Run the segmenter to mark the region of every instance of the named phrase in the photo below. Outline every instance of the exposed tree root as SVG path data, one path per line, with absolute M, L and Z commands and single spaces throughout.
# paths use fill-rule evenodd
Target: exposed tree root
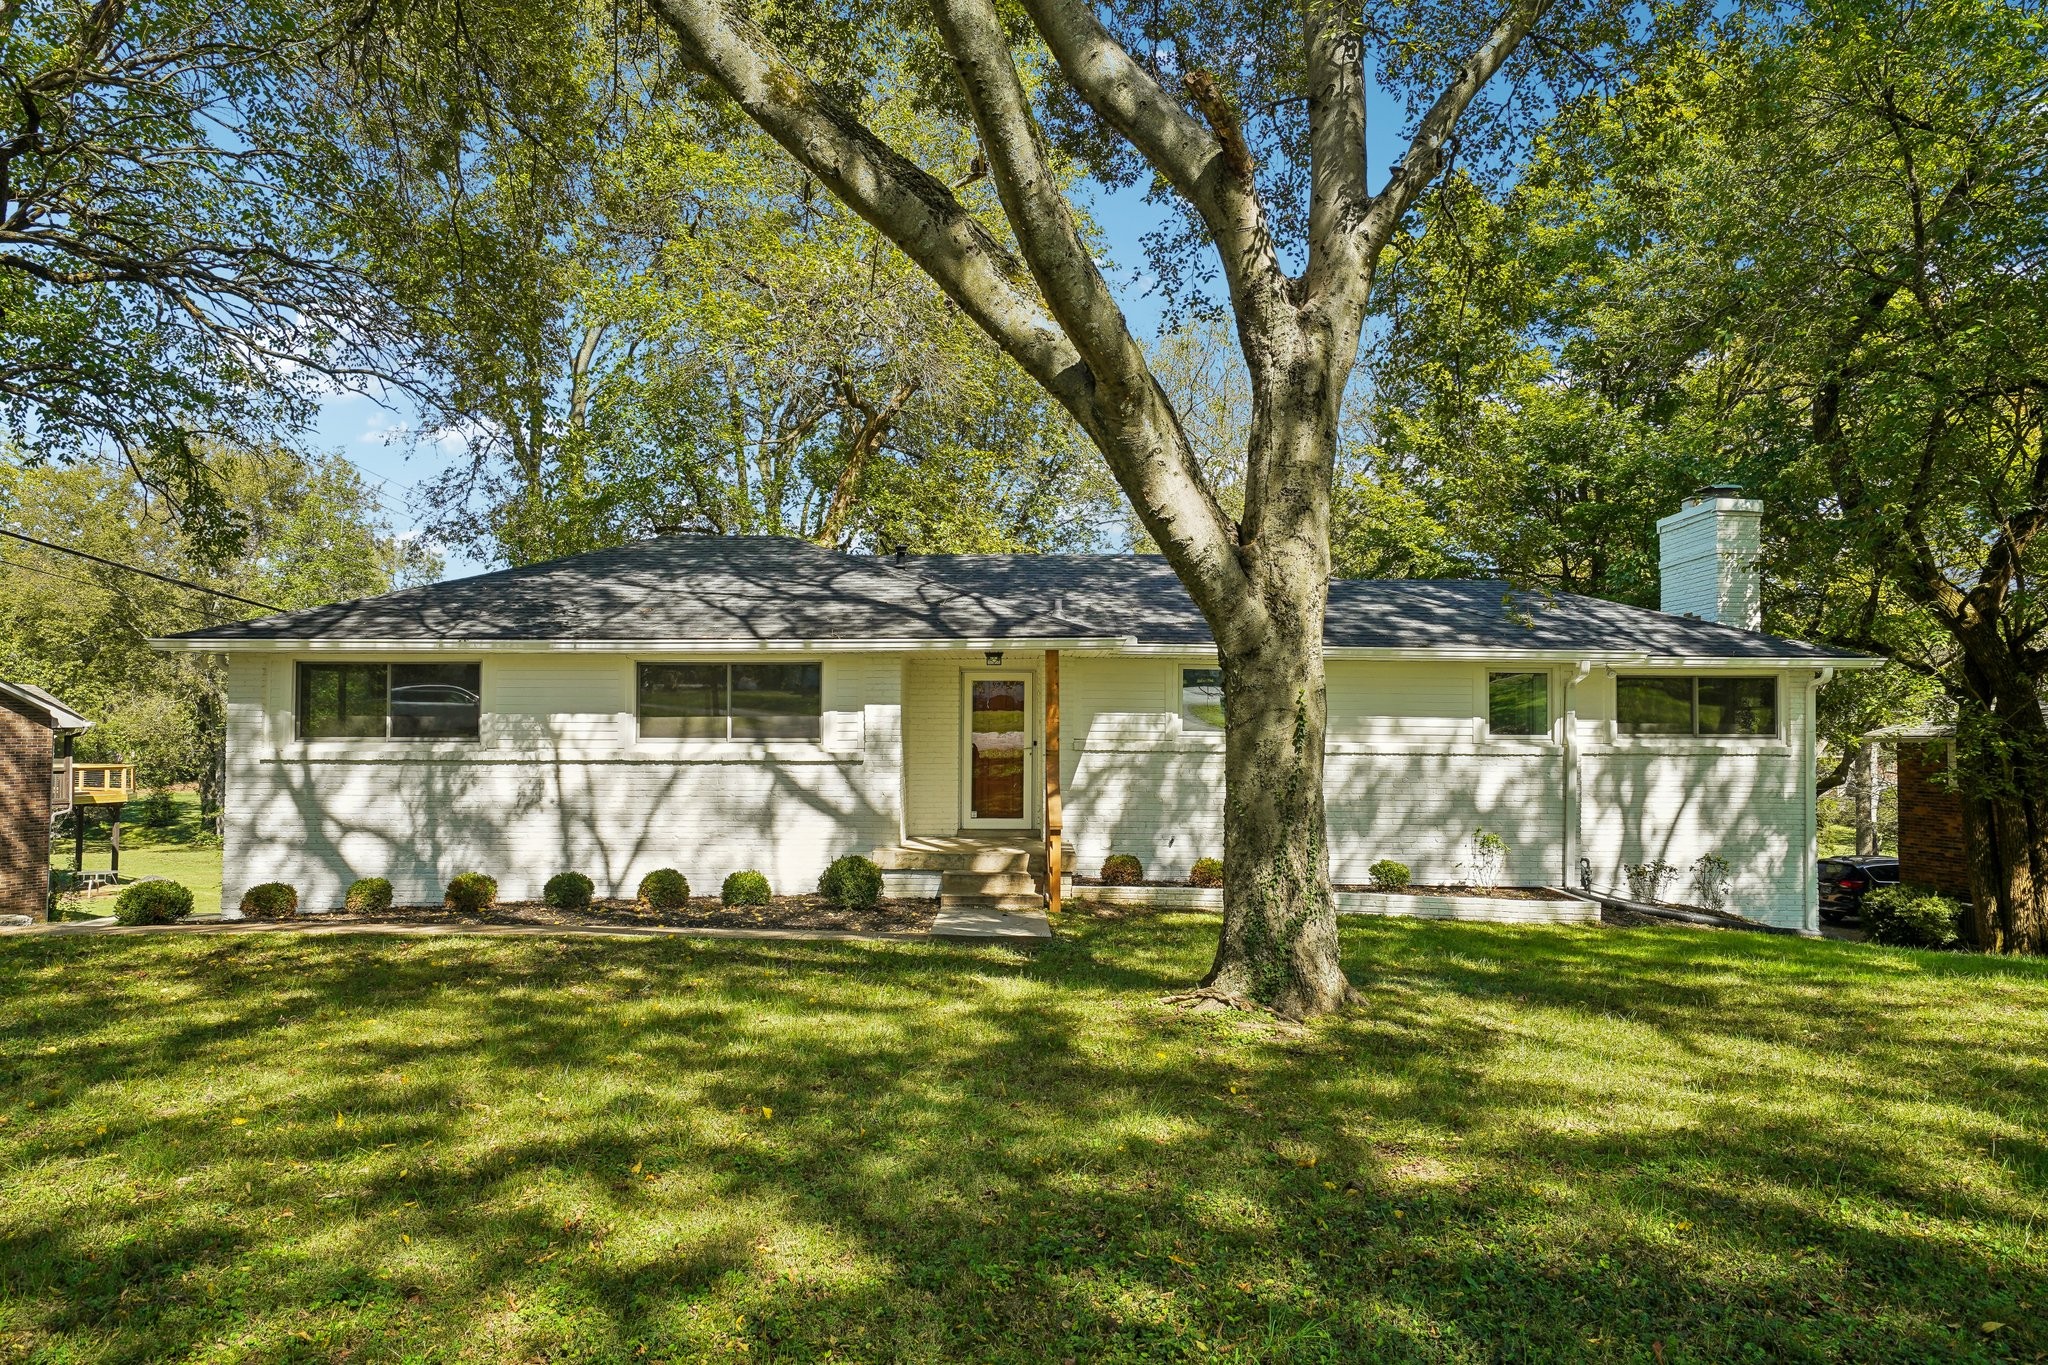
M 1302 1020 L 1239 993 L 1214 987 L 1201 987 L 1189 991 L 1172 994 L 1161 998 L 1160 1004 L 1179 1006 L 1190 1013 L 1205 1014 L 1220 1013 L 1231 1010 L 1253 1013 L 1261 1013 L 1295 1029 L 1302 1028 Z

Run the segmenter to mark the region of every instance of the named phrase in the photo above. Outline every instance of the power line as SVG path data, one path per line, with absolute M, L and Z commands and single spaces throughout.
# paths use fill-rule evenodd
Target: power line
M 110 567 L 140 574 L 165 583 L 223 598 L 271 612 L 280 612 L 285 609 L 273 605 L 136 566 L 111 560 L 77 549 L 40 540 L 15 531 L 0 528 L 0 534 L 42 548 L 72 555 Z

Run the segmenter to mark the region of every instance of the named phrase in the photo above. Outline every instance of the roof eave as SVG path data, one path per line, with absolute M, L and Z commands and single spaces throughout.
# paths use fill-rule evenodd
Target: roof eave
M 1118 648 L 1129 643 L 1128 636 L 997 636 L 932 639 L 892 639 L 888 638 L 735 640 L 731 639 L 676 639 L 588 640 L 555 638 L 474 640 L 455 636 L 384 639 L 308 637 L 258 638 L 173 636 L 149 639 L 149 646 L 164 652 L 240 653 L 368 652 L 373 653 L 722 653 L 804 653 L 809 654 L 978 650 Z

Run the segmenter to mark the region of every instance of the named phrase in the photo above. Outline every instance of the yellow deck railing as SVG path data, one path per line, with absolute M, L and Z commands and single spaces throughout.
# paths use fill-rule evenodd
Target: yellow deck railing
M 135 775 L 133 766 L 126 764 L 108 764 L 74 763 L 72 773 L 72 802 L 78 805 L 104 805 L 125 804 L 135 798 Z

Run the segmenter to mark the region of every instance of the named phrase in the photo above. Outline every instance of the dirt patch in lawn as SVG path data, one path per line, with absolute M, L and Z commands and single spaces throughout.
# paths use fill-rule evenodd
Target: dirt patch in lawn
M 669 911 L 639 910 L 631 900 L 600 900 L 584 911 L 559 910 L 537 902 L 503 902 L 481 914 L 463 914 L 438 906 L 400 906 L 376 915 L 335 914 L 303 917 L 324 923 L 356 920 L 367 922 L 446 923 L 573 927 L 645 927 L 822 930 L 915 933 L 929 932 L 939 907 L 936 899 L 886 899 L 870 910 L 849 910 L 815 895 L 774 897 L 764 906 L 725 906 L 715 897 L 694 897 L 683 907 Z
M 1566 901 L 1574 898 L 1546 888 L 1498 886 L 1491 888 L 1450 884 L 1419 884 L 1388 888 L 1365 884 L 1336 884 L 1333 889 L 1345 892 L 1368 892 L 1399 895 L 1431 895 L 1489 899 L 1552 901 Z

